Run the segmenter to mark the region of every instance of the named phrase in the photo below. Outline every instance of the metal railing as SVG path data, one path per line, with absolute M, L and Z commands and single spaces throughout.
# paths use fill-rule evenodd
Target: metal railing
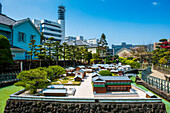
M 13 81 L 17 81 L 18 79 L 17 78 L 17 74 L 20 72 L 15 72 L 13 73 L 4 73 L 0 74 L 0 83 L 8 82 Z
M 148 68 L 142 71 L 142 80 L 149 84 L 149 85 L 153 86 L 158 89 L 159 89 L 164 92 L 169 93 L 170 93 L 170 89 L 169 85 L 170 87 L 170 82 L 159 78 L 155 77 L 149 75 L 151 71 L 151 68 Z

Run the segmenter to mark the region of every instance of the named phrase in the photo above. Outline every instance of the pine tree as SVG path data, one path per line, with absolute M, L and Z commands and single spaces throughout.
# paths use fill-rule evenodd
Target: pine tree
M 108 43 L 107 43 L 105 34 L 103 33 L 101 36 L 100 40 L 98 44 L 98 51 L 102 58 L 102 60 L 104 56 L 106 56 L 107 49 L 108 47 L 107 48 Z

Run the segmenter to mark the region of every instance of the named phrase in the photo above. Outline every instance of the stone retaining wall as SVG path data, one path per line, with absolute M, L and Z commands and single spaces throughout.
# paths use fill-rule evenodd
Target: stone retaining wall
M 162 91 L 159 89 L 152 86 L 148 84 L 142 80 L 138 80 L 136 83 L 136 84 L 141 85 L 142 85 L 153 92 L 162 97 L 169 101 L 170 101 L 170 94 L 167 93 Z
M 149 103 L 145 102 L 145 103 L 122 103 L 98 103 L 100 102 L 92 103 L 81 103 L 75 102 L 77 103 L 69 102 L 66 103 L 62 102 L 57 102 L 39 101 L 31 100 L 33 101 L 10 99 L 8 99 L 6 104 L 5 111 L 3 112 L 8 113 L 115 113 L 113 112 L 120 113 L 166 113 L 166 111 L 165 104 L 161 102 L 157 102 Z

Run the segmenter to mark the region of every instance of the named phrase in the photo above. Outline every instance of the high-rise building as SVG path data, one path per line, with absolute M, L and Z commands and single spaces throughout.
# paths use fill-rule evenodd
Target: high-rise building
M 58 7 L 58 22 L 61 26 L 61 27 L 62 33 L 61 31 L 62 37 L 62 41 L 64 41 L 65 37 L 65 11 L 66 13 L 65 7 L 61 5 L 61 6 Z
M 59 6 L 58 9 L 58 19 L 55 23 L 55 21 L 52 21 L 44 19 L 40 21 L 41 20 L 37 20 L 35 19 L 31 21 L 36 25 L 36 27 L 40 29 L 40 30 L 43 34 L 45 39 L 47 40 L 51 37 L 55 38 L 55 41 L 59 41 L 61 42 L 65 40 L 65 7 L 63 6 Z
M 0 14 L 2 14 L 2 4 L 0 2 Z

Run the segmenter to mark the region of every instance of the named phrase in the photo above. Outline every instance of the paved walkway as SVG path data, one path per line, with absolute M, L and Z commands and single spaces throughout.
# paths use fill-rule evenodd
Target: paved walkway
M 150 75 L 161 79 L 165 80 L 165 78 L 164 75 L 166 75 L 156 70 L 153 70 L 152 68 L 152 73 Z
M 90 98 L 94 97 L 93 92 L 91 81 L 91 74 L 87 74 L 87 76 L 82 80 L 84 80 L 79 87 L 76 88 L 75 98 L 76 97 L 83 97 Z

